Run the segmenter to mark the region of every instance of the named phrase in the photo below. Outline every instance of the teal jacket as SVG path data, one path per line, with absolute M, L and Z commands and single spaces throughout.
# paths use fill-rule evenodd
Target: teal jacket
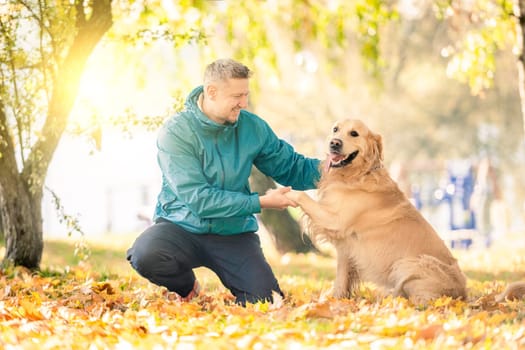
M 195 233 L 209 233 L 227 235 L 258 231 L 258 224 L 254 215 L 261 210 L 258 193 L 251 192 L 248 181 L 253 165 L 280 184 L 300 190 L 313 189 L 320 177 L 319 160 L 305 157 L 295 152 L 292 146 L 277 137 L 266 122 L 255 114 L 242 109 L 236 123 L 229 125 L 218 124 L 206 117 L 197 106 L 197 100 L 203 89 L 201 85 L 192 91 L 185 102 L 185 109 L 168 120 L 160 130 L 157 141 L 158 161 L 162 174 L 162 186 L 158 199 L 153 219 L 163 218 L 179 225 L 188 231 Z

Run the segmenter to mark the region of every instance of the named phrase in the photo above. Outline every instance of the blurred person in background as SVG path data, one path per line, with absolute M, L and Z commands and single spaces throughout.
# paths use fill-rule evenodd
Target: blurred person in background
M 283 194 L 292 188 L 300 190 L 314 189 L 320 176 L 320 160 L 306 157 L 295 152 L 292 146 L 277 137 L 265 120 L 246 110 L 248 105 L 250 69 L 244 65 L 231 59 L 220 59 L 206 66 L 203 84 L 192 91 L 185 102 L 185 109 L 168 120 L 160 130 L 157 141 L 157 156 L 162 175 L 162 185 L 153 217 L 153 224 L 138 237 L 127 253 L 127 258 L 138 273 L 153 283 L 167 288 L 170 297 L 186 302 L 198 295 L 201 288 L 192 269 L 202 266 L 211 269 L 236 298 L 236 302 L 243 305 L 260 301 L 272 301 L 273 293 L 283 294 L 271 268 L 264 257 L 257 231 L 258 225 L 255 215 L 263 208 L 282 209 L 297 205 Z M 283 186 L 262 194 L 251 192 L 248 180 L 253 165 Z
M 501 197 L 501 193 L 498 182 L 496 170 L 493 165 L 491 160 L 487 155 L 480 160 L 477 169 L 476 176 L 476 180 L 473 193 L 471 199 L 471 208 L 473 209 L 475 216 L 477 229 L 480 234 L 485 246 L 488 247 L 493 243 L 494 223 L 491 215 L 493 202 Z

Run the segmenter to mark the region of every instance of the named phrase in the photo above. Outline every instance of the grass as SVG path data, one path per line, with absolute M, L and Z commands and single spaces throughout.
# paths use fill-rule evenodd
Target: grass
M 132 244 L 138 233 L 109 235 L 87 239 L 80 239 L 72 237 L 57 239 L 45 239 L 41 268 L 48 273 L 60 273 L 81 263 L 98 273 L 105 276 L 124 276 L 136 274 L 126 259 L 126 251 Z M 453 254 L 458 258 L 460 265 L 471 282 L 479 282 L 500 281 L 511 282 L 525 279 L 525 244 L 524 233 L 518 232 L 507 234 L 488 249 L 453 250 Z M 322 247 L 326 255 L 306 254 L 289 254 L 281 255 L 273 249 L 270 239 L 262 234 L 261 239 L 265 253 L 279 280 L 308 279 L 328 284 L 333 280 L 335 273 L 335 260 L 329 247 Z M 215 287 L 220 286 L 220 282 L 212 272 L 206 269 L 195 269 L 198 276 Z M 4 254 L 3 242 L 0 242 L 0 257 Z
M 63 271 L 67 266 L 73 266 L 77 265 L 83 260 L 90 264 L 97 272 L 111 274 L 125 274 L 129 273 L 130 268 L 126 258 L 126 246 L 122 243 L 128 240 L 126 237 L 108 237 L 99 241 L 91 241 L 85 242 L 70 238 L 46 240 L 44 244 L 44 248 L 42 260 L 42 269 Z M 84 260 L 81 254 L 76 254 L 79 250 L 88 256 Z
M 46 240 L 42 260 L 42 270 L 61 271 L 70 266 L 78 265 L 82 259 L 74 252 L 85 243 L 89 256 L 85 262 L 95 271 L 104 275 L 115 275 L 126 276 L 134 273 L 126 259 L 126 250 L 133 242 L 137 234 L 127 235 L 109 235 L 84 242 L 74 238 Z M 488 249 L 453 250 L 453 254 L 458 258 L 460 265 L 471 282 L 479 282 L 500 281 L 511 282 L 525 279 L 525 239 L 521 239 L 523 233 L 514 233 L 506 236 Z M 268 259 L 279 279 L 309 279 L 323 283 L 330 284 L 335 275 L 335 260 L 329 247 L 323 247 L 327 255 L 305 254 L 286 254 L 281 256 L 272 247 L 269 239 L 262 237 L 263 248 Z M 214 287 L 220 284 L 213 273 L 206 269 L 196 269 L 196 273 L 208 282 Z

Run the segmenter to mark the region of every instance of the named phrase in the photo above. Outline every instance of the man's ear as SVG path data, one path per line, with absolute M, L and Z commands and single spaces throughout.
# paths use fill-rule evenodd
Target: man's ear
M 217 94 L 217 88 L 215 85 L 211 84 L 210 85 L 206 85 L 205 88 L 206 95 L 211 99 L 215 99 L 215 98 Z

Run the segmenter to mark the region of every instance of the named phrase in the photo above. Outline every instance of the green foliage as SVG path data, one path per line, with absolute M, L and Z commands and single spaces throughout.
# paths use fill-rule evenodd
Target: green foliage
M 450 58 L 447 69 L 447 75 L 469 85 L 473 95 L 481 95 L 488 89 L 493 87 L 494 79 L 496 72 L 496 60 L 500 51 L 511 49 L 515 54 L 519 54 L 519 42 L 518 25 L 512 2 L 504 0 L 482 0 L 465 3 L 461 2 L 437 2 L 436 7 L 437 16 L 448 23 L 450 30 L 456 33 L 457 39 L 447 48 L 442 51 L 442 55 Z
M 280 68 L 278 56 L 283 43 L 276 43 L 277 38 L 285 41 L 289 35 L 295 52 L 314 50 L 320 49 L 327 55 L 332 66 L 345 64 L 346 56 L 339 54 L 349 46 L 350 41 L 355 38 L 359 43 L 366 70 L 374 77 L 379 78 L 384 64 L 380 51 L 380 32 L 387 23 L 397 18 L 397 13 L 384 2 L 379 0 L 352 2 L 337 2 L 329 3 L 322 1 L 289 0 L 276 2 L 245 2 L 241 5 L 230 6 L 222 13 L 221 22 L 227 24 L 227 40 L 238 58 L 244 61 L 264 62 L 273 68 Z M 334 69 L 332 79 L 338 80 L 337 70 Z M 236 20 L 242 13 L 244 20 Z
M 357 24 L 357 31 L 358 39 L 361 45 L 361 52 L 363 59 L 365 69 L 377 80 L 381 80 L 386 63 L 380 50 L 381 46 L 381 28 L 390 22 L 399 19 L 399 14 L 394 10 L 388 7 L 386 2 L 379 0 L 361 0 L 357 2 L 355 11 L 358 19 Z

